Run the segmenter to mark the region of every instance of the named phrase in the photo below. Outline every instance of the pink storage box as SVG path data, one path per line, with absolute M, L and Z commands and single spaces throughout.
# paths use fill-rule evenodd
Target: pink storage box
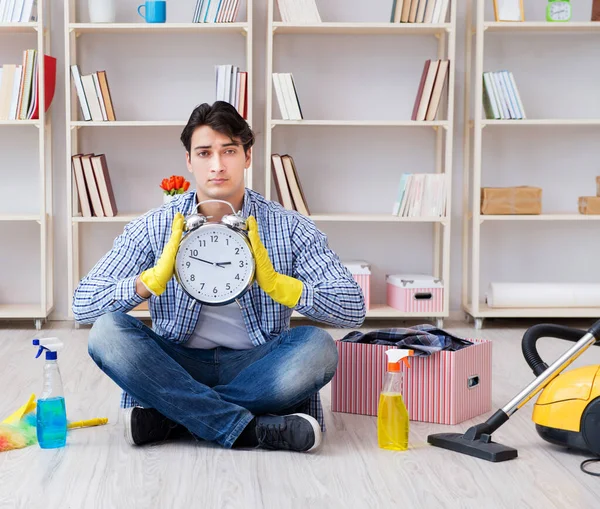
M 411 312 L 442 312 L 444 301 L 444 286 L 442 280 L 426 275 L 397 274 L 386 276 L 387 298 L 387 305 L 400 311 Z
M 401 363 L 403 378 L 402 394 L 409 414 L 410 420 L 453 425 L 491 410 L 492 342 L 485 340 L 472 340 L 474 344 L 456 351 L 442 350 L 426 357 L 409 357 L 410 369 Z M 377 416 L 379 398 L 387 366 L 386 350 L 397 348 L 384 345 L 336 341 L 339 358 L 338 366 L 331 385 L 331 411 Z
M 350 271 L 354 279 L 360 286 L 363 292 L 366 308 L 368 311 L 370 308 L 370 282 L 371 276 L 370 265 L 364 261 L 353 261 L 349 262 L 344 262 L 344 266 Z

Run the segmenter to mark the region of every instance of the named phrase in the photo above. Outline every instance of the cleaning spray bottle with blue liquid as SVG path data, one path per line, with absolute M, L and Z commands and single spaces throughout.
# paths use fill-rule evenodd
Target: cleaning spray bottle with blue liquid
M 43 373 L 43 392 L 37 403 L 37 439 L 41 448 L 47 449 L 64 447 L 66 443 L 67 429 L 67 419 L 62 380 L 57 360 L 57 351 L 63 347 L 63 343 L 57 338 L 33 339 L 33 345 L 39 347 L 36 359 L 45 351 L 45 363 Z
M 380 448 L 401 451 L 408 450 L 409 428 L 409 415 L 402 397 L 403 379 L 400 363 L 404 362 L 409 369 L 408 357 L 414 355 L 414 350 L 402 349 L 392 349 L 385 351 L 388 357 L 387 370 L 379 399 L 377 420 L 378 444 Z

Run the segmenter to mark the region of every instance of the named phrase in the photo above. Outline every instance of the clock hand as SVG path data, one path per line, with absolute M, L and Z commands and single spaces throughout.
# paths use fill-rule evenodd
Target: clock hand
M 212 265 L 217 265 L 213 262 L 212 262 L 202 259 L 194 257 L 190 255 L 190 258 L 195 260 L 199 261 Z
M 221 267 L 225 268 L 222 266 L 226 265 L 230 265 L 233 263 L 231 262 L 217 262 L 216 265 L 220 267 Z

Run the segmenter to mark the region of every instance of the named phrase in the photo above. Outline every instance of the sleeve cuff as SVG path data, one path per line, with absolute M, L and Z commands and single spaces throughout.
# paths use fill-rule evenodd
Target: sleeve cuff
M 121 301 L 127 304 L 132 306 L 137 305 L 141 303 L 146 299 L 138 294 L 137 295 L 136 288 L 136 282 L 137 276 L 133 276 L 124 279 L 117 282 L 115 289 L 115 294 L 114 299 L 117 301 Z
M 303 289 L 299 300 L 297 304 L 294 309 L 298 312 L 301 313 L 313 307 L 314 299 L 314 288 L 309 284 L 303 281 Z

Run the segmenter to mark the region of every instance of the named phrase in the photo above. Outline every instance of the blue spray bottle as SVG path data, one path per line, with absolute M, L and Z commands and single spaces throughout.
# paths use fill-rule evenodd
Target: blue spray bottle
M 38 358 L 45 349 L 44 379 L 42 396 L 37 400 L 37 437 L 40 447 L 46 449 L 64 447 L 66 443 L 67 427 L 66 409 L 62 382 L 59 367 L 57 361 L 57 352 L 64 344 L 57 338 L 33 339 L 33 346 L 40 346 L 36 358 Z

